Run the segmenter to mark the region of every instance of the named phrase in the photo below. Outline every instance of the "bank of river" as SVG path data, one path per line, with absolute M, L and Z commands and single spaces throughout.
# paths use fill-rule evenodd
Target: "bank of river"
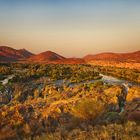
M 81 84 L 85 84 L 83 83 L 88 84 L 93 83 L 97 81 L 103 81 L 105 83 L 115 85 L 123 85 L 126 89 L 128 92 L 128 88 L 131 86 L 135 86 L 133 85 L 138 86 L 140 86 L 140 85 L 136 84 L 138 83 L 133 83 L 126 80 L 122 80 L 111 76 L 105 75 L 100 73 L 100 75 L 102 78 L 100 79 L 88 81 L 77 83 L 70 83 L 70 81 L 68 80 L 59 80 L 51 82 L 53 84 L 59 86 L 61 86 L 65 84 L 71 86 L 71 87 Z M 9 75 L 8 77 L 3 80 L 0 81 L 2 84 L 2 85 L 6 85 L 9 81 L 11 79 L 15 76 L 13 75 Z

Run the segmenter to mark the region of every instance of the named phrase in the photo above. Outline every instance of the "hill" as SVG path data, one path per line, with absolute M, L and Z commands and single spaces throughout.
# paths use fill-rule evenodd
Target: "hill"
M 10 62 L 8 61 L 12 62 L 10 61 L 16 61 L 20 59 L 24 59 L 29 57 L 33 55 L 33 54 L 28 51 L 24 49 L 17 50 L 7 46 L 0 46 L 0 61 L 4 62 L 2 61 L 6 62 L 7 61 Z
M 81 64 L 85 63 L 84 59 L 78 58 L 66 58 L 54 52 L 50 51 L 46 51 L 39 54 L 34 55 L 34 54 L 25 49 L 21 49 L 17 50 L 13 48 L 6 46 L 0 46 L 0 62 L 13 62 L 18 61 L 22 63 L 29 63 L 27 62 L 32 63 L 30 62 L 35 63 L 44 63 L 61 64 Z
M 112 52 L 103 53 L 92 55 L 88 55 L 84 57 L 84 60 L 87 61 L 97 60 L 110 61 L 131 61 L 140 62 L 139 57 L 140 59 L 140 51 L 136 51 L 138 52 L 126 53 L 110 53 Z
M 39 54 L 34 55 L 34 54 L 25 49 L 21 49 L 17 50 L 13 48 L 6 46 L 0 46 L 0 62 L 11 62 L 18 61 L 22 62 L 45 63 L 62 64 L 78 64 L 89 63 L 95 61 L 104 61 L 103 63 L 107 64 L 105 63 L 107 62 L 111 63 L 113 62 L 114 64 L 119 62 L 132 62 L 139 63 L 140 61 L 140 51 L 129 53 L 115 53 L 109 52 L 92 55 L 88 55 L 83 58 L 66 58 L 54 52 L 50 51 L 46 51 Z
M 61 60 L 65 59 L 66 58 L 54 52 L 50 51 L 46 51 L 46 52 L 41 53 L 30 57 L 28 60 L 30 61 L 43 62 L 49 62 Z
M 33 62 L 45 63 L 58 64 L 81 64 L 85 63 L 84 59 L 78 58 L 66 58 L 54 52 L 50 51 L 48 51 L 32 56 L 28 59 L 27 59 L 30 63 L 30 61 Z

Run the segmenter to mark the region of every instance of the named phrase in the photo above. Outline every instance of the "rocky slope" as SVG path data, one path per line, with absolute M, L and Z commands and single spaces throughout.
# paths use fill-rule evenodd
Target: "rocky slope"
M 51 51 L 47 51 L 42 53 L 29 57 L 31 58 L 27 59 L 30 61 L 42 62 L 46 61 L 44 62 L 56 61 L 66 59 L 64 57 L 58 54 Z
M 140 59 L 139 61 L 140 55 L 140 51 L 129 53 L 104 53 L 93 55 L 88 55 L 83 58 L 66 58 L 54 52 L 50 51 L 46 51 L 39 54 L 34 55 L 34 54 L 25 49 L 23 49 L 17 50 L 10 47 L 4 46 L 0 46 L 0 62 L 9 62 L 18 61 L 22 62 L 43 63 L 63 64 L 80 64 L 89 63 L 105 65 L 110 65 L 112 63 L 116 65 L 116 63 L 123 63 L 122 65 L 124 66 L 124 62 L 127 63 L 127 62 L 131 64 L 137 63 L 135 64 L 140 63 Z M 120 67 L 122 67 L 121 65 Z
M 6 62 L 16 61 L 20 59 L 24 59 L 29 57 L 33 55 L 32 53 L 24 49 L 17 50 L 7 46 L 0 46 L 0 61 L 3 62 L 3 61 Z
M 127 53 L 103 53 L 92 55 L 88 55 L 84 57 L 85 60 L 89 62 L 89 61 L 96 60 L 111 61 L 121 61 L 122 62 L 127 61 L 140 62 L 139 57 L 140 59 L 140 51 L 135 51 L 137 52 Z

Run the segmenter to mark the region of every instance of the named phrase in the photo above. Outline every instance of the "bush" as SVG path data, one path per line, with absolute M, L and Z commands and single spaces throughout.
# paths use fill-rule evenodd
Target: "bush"
M 10 68 L 6 66 L 2 66 L 1 68 L 0 66 L 0 74 L 7 75 L 7 74 L 11 74 L 11 69 Z
M 73 111 L 73 115 L 75 115 L 77 117 L 81 118 L 85 120 L 93 120 L 100 116 L 104 112 L 106 107 L 105 108 L 105 104 L 100 101 L 98 101 L 90 99 L 83 99 L 78 103 L 76 103 L 78 104 L 74 106 Z

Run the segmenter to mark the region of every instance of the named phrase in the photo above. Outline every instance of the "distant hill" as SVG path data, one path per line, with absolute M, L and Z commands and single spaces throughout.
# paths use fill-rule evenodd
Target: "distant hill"
M 27 63 L 25 62 L 34 63 L 44 63 L 61 64 L 82 64 L 86 62 L 83 59 L 79 58 L 66 58 L 54 52 L 50 51 L 43 52 L 39 54 L 34 55 L 34 54 L 30 52 L 25 49 L 21 49 L 17 50 L 10 47 L 4 46 L 0 46 L 0 62 L 13 62 L 17 61 Z
M 12 61 L 16 61 L 20 59 L 24 59 L 29 57 L 33 55 L 33 54 L 28 51 L 24 49 L 17 50 L 7 46 L 0 46 L 0 61 L 9 61 L 7 62 Z
M 92 55 L 88 55 L 83 58 L 85 61 L 99 60 L 108 61 L 131 61 L 140 62 L 140 58 L 139 60 L 140 56 L 140 51 L 135 51 L 137 52 L 127 53 L 110 53 L 106 52 L 108 53 L 103 53 Z
M 140 62 L 140 51 L 129 53 L 114 53 L 110 52 L 97 54 L 93 55 L 88 55 L 83 58 L 66 58 L 54 52 L 50 51 L 46 51 L 36 55 L 32 53 L 25 49 L 21 49 L 17 50 L 7 46 L 0 46 L 0 62 L 12 62 L 16 61 L 34 63 L 45 63 L 62 64 L 81 64 L 89 62 L 96 60 L 96 61 L 101 60 L 99 61 L 120 62 Z
M 30 57 L 28 60 L 29 61 L 43 62 L 48 62 L 61 60 L 66 59 L 66 58 L 54 52 L 50 51 L 46 51 L 46 52 L 41 53 Z
M 44 61 L 44 63 L 59 64 L 81 64 L 85 63 L 84 59 L 78 58 L 66 58 L 54 52 L 50 51 L 46 51 L 46 52 L 41 53 L 30 57 L 28 60 L 29 61 L 34 62 L 38 62 L 43 63 Z

